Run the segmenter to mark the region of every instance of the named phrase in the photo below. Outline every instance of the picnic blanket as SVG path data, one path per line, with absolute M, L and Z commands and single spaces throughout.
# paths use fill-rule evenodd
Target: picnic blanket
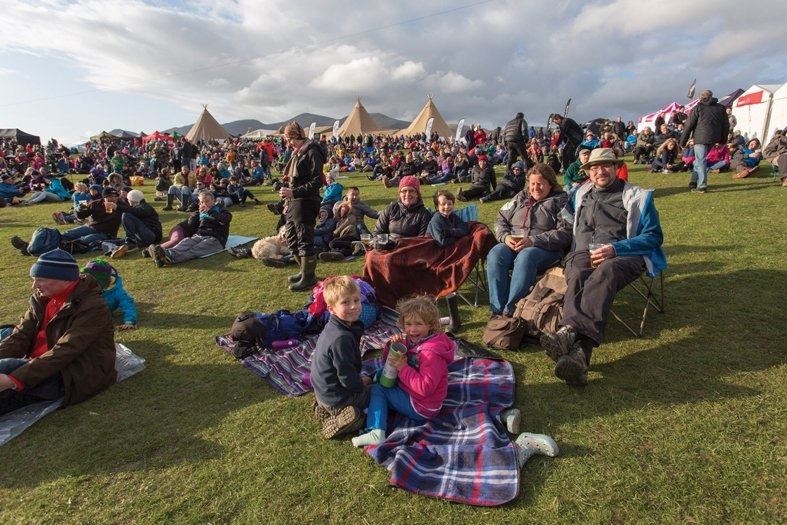
M 398 299 L 409 295 L 426 294 L 442 297 L 454 292 L 460 287 L 471 273 L 479 259 L 485 258 L 489 251 L 498 242 L 484 223 L 470 221 L 468 225 L 470 233 L 453 244 L 443 248 L 438 247 L 431 237 L 420 237 L 400 238 L 395 249 L 388 251 L 371 250 L 367 254 L 362 278 L 375 288 L 378 304 L 394 307 Z
M 229 235 L 226 243 L 224 248 L 216 251 L 212 253 L 201 256 L 200 258 L 205 258 L 238 246 L 254 241 L 258 239 L 258 237 L 252 237 L 236 235 Z
M 64 398 L 32 404 L 0 416 L 0 445 L 4 444 L 20 434 L 37 421 L 61 406 Z M 145 366 L 145 360 L 135 354 L 127 347 L 119 343 L 115 343 L 116 357 L 115 368 L 117 372 L 117 382 L 122 381 L 142 370 Z
M 311 358 L 319 334 L 311 334 L 300 341 L 298 345 L 283 350 L 258 352 L 241 360 L 243 365 L 270 382 L 272 386 L 285 395 L 295 397 L 305 394 L 312 390 L 309 377 Z M 362 356 L 371 351 L 382 349 L 384 344 L 395 334 L 400 332 L 397 323 L 398 316 L 395 310 L 381 306 L 380 313 L 380 318 L 365 331 L 361 339 L 360 348 Z M 230 354 L 235 343 L 230 335 L 221 335 L 216 337 L 216 344 Z
M 396 414 L 389 428 L 390 432 L 383 445 L 366 447 L 367 454 L 390 472 L 390 483 L 406 490 L 423 495 L 479 506 L 497 506 L 513 500 L 519 492 L 520 475 L 515 444 L 509 438 L 498 416 L 502 410 L 511 406 L 514 400 L 514 372 L 509 362 L 480 358 L 459 358 L 450 365 L 448 393 L 441 412 L 433 419 L 420 423 Z M 381 365 L 381 359 L 377 358 L 368 365 L 376 368 Z

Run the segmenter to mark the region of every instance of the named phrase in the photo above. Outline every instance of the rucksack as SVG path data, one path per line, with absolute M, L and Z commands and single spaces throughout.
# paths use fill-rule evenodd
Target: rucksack
M 516 316 L 512 317 L 498 315 L 492 317 L 487 323 L 482 337 L 482 341 L 487 347 L 506 350 L 516 350 L 520 346 L 525 334 L 527 327 L 526 323 L 521 318 Z
M 27 250 L 32 256 L 39 256 L 42 254 L 60 247 L 61 236 L 60 232 L 56 228 L 46 227 L 39 227 L 34 232 L 28 245 Z
M 292 313 L 288 310 L 280 310 L 269 314 L 257 312 L 244 311 L 235 318 L 229 335 L 238 343 L 232 352 L 236 358 L 242 359 L 252 354 L 271 347 L 273 341 L 292 339 L 300 339 L 303 333 L 309 330 L 313 323 L 313 317 L 306 311 L 300 311 Z
M 517 302 L 514 316 L 522 318 L 526 324 L 526 334 L 533 337 L 537 337 L 544 333 L 557 331 L 563 315 L 563 307 L 564 297 L 567 290 L 567 285 L 562 268 L 556 267 L 547 270 L 528 295 Z

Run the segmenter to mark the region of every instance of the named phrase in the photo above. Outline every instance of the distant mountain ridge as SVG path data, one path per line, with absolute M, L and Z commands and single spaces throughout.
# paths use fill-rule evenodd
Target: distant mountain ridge
M 332 126 L 337 119 L 325 116 L 308 113 L 303 113 L 286 120 L 267 124 L 255 119 L 244 119 L 221 124 L 227 132 L 234 136 L 241 135 L 258 129 L 273 130 L 277 130 L 281 127 L 294 120 L 306 129 L 313 122 L 319 127 Z M 380 113 L 372 113 L 371 116 L 382 130 L 396 130 L 403 129 L 409 126 L 410 122 L 400 120 L 392 118 Z M 176 132 L 183 135 L 187 134 L 193 125 L 191 124 L 177 127 L 173 127 L 163 130 L 164 133 L 169 133 Z M 339 119 L 341 125 L 346 120 L 347 116 L 342 117 L 344 118 Z M 119 132 L 123 130 L 115 130 Z

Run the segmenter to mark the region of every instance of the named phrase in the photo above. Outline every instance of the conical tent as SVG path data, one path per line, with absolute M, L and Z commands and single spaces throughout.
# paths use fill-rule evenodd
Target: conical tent
M 186 135 L 186 138 L 191 142 L 195 143 L 201 140 L 207 141 L 210 140 L 229 140 L 231 136 L 216 120 L 208 111 L 205 104 L 202 113 Z
M 349 135 L 358 136 L 379 131 L 380 129 L 377 124 L 361 103 L 360 98 L 358 98 L 354 107 L 343 124 L 341 126 L 338 131 L 339 136 L 343 137 Z
M 432 133 L 436 133 L 442 137 L 450 137 L 454 134 L 437 109 L 431 96 L 429 96 L 427 102 L 421 111 L 408 128 L 397 133 L 397 135 L 412 135 L 424 133 L 427 122 L 430 118 L 434 118 L 432 129 Z

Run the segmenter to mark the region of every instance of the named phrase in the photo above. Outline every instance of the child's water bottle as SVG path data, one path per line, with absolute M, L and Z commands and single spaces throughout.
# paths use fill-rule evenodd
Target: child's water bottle
M 394 386 L 398 375 L 398 371 L 395 367 L 391 365 L 390 361 L 392 354 L 403 355 L 407 352 L 406 346 L 400 342 L 395 342 L 390 344 L 388 356 L 379 380 L 380 385 L 384 387 L 389 388 Z
M 281 350 L 295 346 L 299 344 L 299 340 L 295 339 L 290 339 L 286 340 L 279 340 L 271 342 L 271 348 L 274 350 Z

